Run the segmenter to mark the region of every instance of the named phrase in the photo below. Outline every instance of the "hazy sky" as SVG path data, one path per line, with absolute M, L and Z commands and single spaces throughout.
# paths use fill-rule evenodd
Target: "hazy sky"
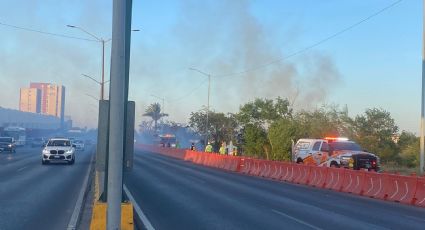
M 313 45 L 366 18 L 397 1 L 393 0 L 307 0 L 291 1 L 267 0 L 153 1 L 133 1 L 133 17 L 132 28 L 141 30 L 132 34 L 129 98 L 136 101 L 137 123 L 142 119 L 141 115 L 149 104 L 162 101 L 150 95 L 165 98 L 165 112 L 171 114 L 168 119 L 186 123 L 190 112 L 200 110 L 207 102 L 207 80 L 204 76 L 187 68 L 194 67 L 211 74 L 211 108 L 218 112 L 236 112 L 240 105 L 259 97 L 267 98 L 286 97 L 294 101 L 294 109 L 312 109 L 324 103 L 331 104 L 347 105 L 351 116 L 362 113 L 368 108 L 377 107 L 390 111 L 401 129 L 418 132 L 420 115 L 422 24 L 422 0 L 404 0 L 389 9 L 351 29 L 321 44 L 289 58 L 284 58 Z M 80 75 L 87 74 L 100 80 L 101 66 L 101 43 L 60 37 L 27 31 L 0 25 L 0 99 L 0 106 L 17 109 L 19 101 L 19 87 L 28 87 L 31 81 L 63 84 L 66 88 L 66 115 L 71 115 L 75 125 L 94 127 L 97 121 L 97 101 L 86 94 L 99 97 L 99 85 Z M 0 0 L 0 23 L 82 38 L 92 39 L 79 30 L 66 27 L 67 24 L 77 25 L 98 36 L 107 39 L 111 38 L 112 1 L 98 0 Z M 109 80 L 110 43 L 108 43 L 105 72 Z

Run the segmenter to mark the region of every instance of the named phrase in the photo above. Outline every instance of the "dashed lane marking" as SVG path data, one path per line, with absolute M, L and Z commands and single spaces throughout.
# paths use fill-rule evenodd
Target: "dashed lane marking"
M 306 222 L 294 217 L 288 215 L 282 212 L 272 209 L 270 210 L 275 213 L 285 217 L 294 221 L 298 223 L 306 226 L 316 230 L 322 230 L 321 228 L 314 226 Z

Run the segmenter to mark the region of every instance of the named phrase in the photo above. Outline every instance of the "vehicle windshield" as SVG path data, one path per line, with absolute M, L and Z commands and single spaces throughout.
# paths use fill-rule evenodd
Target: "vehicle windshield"
M 362 150 L 360 146 L 356 143 L 352 142 L 330 142 L 329 145 L 331 150 L 333 151 L 348 150 L 356 151 L 360 151 Z
M 0 142 L 7 142 L 11 143 L 12 142 L 12 138 L 8 137 L 1 137 L 0 140 Z
M 70 141 L 68 140 L 50 140 L 47 145 L 48 146 L 64 146 L 66 147 L 71 146 Z

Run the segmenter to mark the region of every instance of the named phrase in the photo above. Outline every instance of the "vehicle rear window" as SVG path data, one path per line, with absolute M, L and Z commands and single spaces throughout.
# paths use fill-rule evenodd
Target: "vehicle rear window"
M 48 146 L 71 146 L 70 141 L 68 140 L 50 140 L 47 145 Z
M 12 138 L 8 137 L 2 137 L 1 139 L 0 137 L 0 142 L 12 142 Z
M 329 145 L 331 150 L 334 151 L 345 150 L 360 151 L 362 150 L 360 146 L 356 143 L 352 142 L 330 142 Z
M 297 150 L 302 149 L 300 150 L 308 149 L 310 144 L 309 142 L 299 142 L 296 146 L 296 148 Z

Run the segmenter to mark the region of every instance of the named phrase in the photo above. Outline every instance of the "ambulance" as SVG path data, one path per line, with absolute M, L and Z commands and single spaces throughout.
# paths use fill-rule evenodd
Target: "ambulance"
M 339 167 L 358 170 L 362 169 L 370 171 L 379 171 L 379 157 L 362 149 L 357 143 L 346 138 L 338 137 L 328 137 L 321 139 L 299 139 L 292 149 L 293 153 L 293 162 L 320 166 L 333 167 Z

